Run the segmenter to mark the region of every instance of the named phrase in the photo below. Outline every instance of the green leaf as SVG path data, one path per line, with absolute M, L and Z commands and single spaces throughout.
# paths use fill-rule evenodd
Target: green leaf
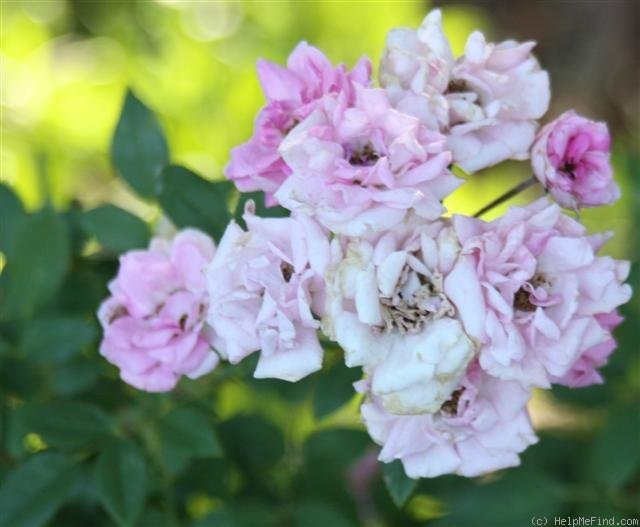
M 89 359 L 82 357 L 65 364 L 55 369 L 51 376 L 51 388 L 56 395 L 63 396 L 69 396 L 81 393 L 93 386 L 99 380 L 103 366 L 102 362 L 95 357 Z
M 0 184 L 0 211 L 2 211 L 2 221 L 0 221 L 0 251 L 6 252 L 11 245 L 16 231 L 21 222 L 27 217 L 21 202 L 11 189 L 3 184 Z
M 228 507 L 222 506 L 224 507 L 219 508 L 212 513 L 197 521 L 191 524 L 190 527 L 239 527 L 238 524 L 233 517 L 232 513 Z
M 307 501 L 303 501 L 297 504 L 294 513 L 294 527 L 352 527 L 353 525 L 342 513 L 331 505 L 322 501 L 312 500 Z
M 83 213 L 81 219 L 82 227 L 89 235 L 93 235 L 104 248 L 117 252 L 123 252 L 135 248 L 147 247 L 150 234 L 147 224 L 135 215 L 112 205 L 105 205 Z
M 246 193 L 240 193 L 234 214 L 234 218 L 244 229 L 246 226 L 242 218 L 247 201 L 253 200 L 255 204 L 256 214 L 261 217 L 287 217 L 291 214 L 288 210 L 280 206 L 266 207 L 265 202 L 265 197 L 264 192 L 250 192 Z
M 163 460 L 170 473 L 174 474 L 180 472 L 186 465 L 188 461 L 194 458 L 209 457 L 218 457 L 222 455 L 222 451 L 211 422 L 211 418 L 195 408 L 183 407 L 173 410 L 162 419 L 158 425 L 162 449 Z
M 512 527 L 518 525 L 530 525 L 532 517 L 541 517 L 554 518 L 560 512 L 565 496 L 565 488 L 548 474 L 538 470 L 526 470 L 522 468 L 517 468 L 507 472 L 504 476 L 495 482 L 483 483 L 463 478 L 455 478 L 455 485 L 443 488 L 439 478 L 426 484 L 434 488 L 430 492 L 445 501 L 447 515 L 429 524 L 440 527 L 476 527 L 485 525 L 495 527 Z
M 44 525 L 55 513 L 67 496 L 73 480 L 74 466 L 73 459 L 69 456 L 51 453 L 43 453 L 34 456 L 10 472 L 3 481 L 0 490 L 0 527 L 34 527 Z
M 219 425 L 219 432 L 225 451 L 251 474 L 274 464 L 283 456 L 285 448 L 282 432 L 270 422 L 258 415 L 242 415 L 233 418 Z
M 418 481 L 407 476 L 400 460 L 396 460 L 391 463 L 382 464 L 383 479 L 393 501 L 397 507 L 402 507 L 409 499 L 417 487 Z
M 126 95 L 119 121 L 116 128 L 111 148 L 111 155 L 113 163 L 118 172 L 139 195 L 146 198 L 154 198 L 157 179 L 161 171 L 169 163 L 169 153 L 165 138 L 157 120 L 153 113 L 129 90 Z
M 114 442 L 102 452 L 97 460 L 95 474 L 95 484 L 100 501 L 112 518 L 122 527 L 127 527 L 135 525 L 142 512 L 146 500 L 148 481 L 147 469 L 145 461 L 137 445 L 128 441 Z
M 92 343 L 97 336 L 96 327 L 83 318 L 76 316 L 60 316 L 36 319 L 25 324 L 21 339 L 22 350 L 26 357 L 33 360 L 60 363 L 80 353 L 82 349 Z
M 231 218 L 227 203 L 232 184 L 227 181 L 212 182 L 204 179 L 193 172 L 181 166 L 169 166 L 164 169 L 160 177 L 158 199 L 164 211 L 178 227 L 194 227 L 210 234 L 218 241 Z
M 16 416 L 24 430 L 40 434 L 48 445 L 59 449 L 70 450 L 102 440 L 109 435 L 113 428 L 113 424 L 108 416 L 98 407 L 89 403 L 81 402 L 60 402 L 47 404 L 32 404 L 19 409 Z
M 40 212 L 25 219 L 18 227 L 7 254 L 7 265 L 2 277 L 6 279 L 2 301 L 5 313 L 9 316 L 16 314 L 21 317 L 26 317 L 32 314 L 35 309 L 54 295 L 60 286 L 66 272 L 70 253 L 70 244 L 67 228 L 63 219 L 50 209 L 45 209 Z
M 588 477 L 613 489 L 618 489 L 627 483 L 640 468 L 640 450 L 638 446 L 638 439 L 640 435 L 640 425 L 639 412 L 637 408 L 628 408 L 618 411 L 610 416 L 609 420 L 604 428 L 593 442 L 588 454 L 587 473 Z
M 342 429 L 328 429 L 314 432 L 306 441 L 303 449 L 304 469 L 300 471 L 295 482 L 295 487 L 299 494 L 313 498 L 320 496 L 345 512 L 351 511 L 354 505 L 347 474 L 355 466 L 366 456 L 371 456 L 372 443 L 370 438 L 366 432 L 360 430 Z
M 171 527 L 173 524 L 168 514 L 157 509 L 153 508 L 148 508 L 150 509 L 145 510 L 142 516 L 137 524 L 137 527 Z
M 340 408 L 356 395 L 352 384 L 362 377 L 360 368 L 348 368 L 341 361 L 337 361 L 335 365 L 317 377 L 317 383 L 312 400 L 314 415 L 318 418 L 325 416 Z

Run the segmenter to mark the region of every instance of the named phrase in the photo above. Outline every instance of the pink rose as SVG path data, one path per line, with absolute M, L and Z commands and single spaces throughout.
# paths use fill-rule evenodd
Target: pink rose
M 606 124 L 592 121 L 578 115 L 573 111 L 568 111 L 544 127 L 538 135 L 531 151 L 533 171 L 536 177 L 560 205 L 567 208 L 593 207 L 612 203 L 620 197 L 620 189 L 613 180 L 613 173 L 609 158 L 611 140 Z
M 99 352 L 110 362 L 119 367 L 122 379 L 137 388 L 152 392 L 161 392 L 173 389 L 182 374 L 194 379 L 212 370 L 218 364 L 218 356 L 211 350 L 209 333 L 204 323 L 208 302 L 204 269 L 214 255 L 215 247 L 211 239 L 203 233 L 192 229 L 182 230 L 171 242 L 163 239 L 154 239 L 148 249 L 130 251 L 121 256 L 118 274 L 108 286 L 112 296 L 103 302 L 97 314 L 104 330 L 104 336 Z
M 254 376 L 258 378 L 270 377 L 296 381 L 321 367 L 323 352 L 318 339 L 317 331 L 324 304 L 324 287 L 323 272 L 329 257 L 329 244 L 327 235 L 315 222 L 303 215 L 287 218 L 258 218 L 253 213 L 253 202 L 248 202 L 244 217 L 249 231 L 243 231 L 234 221 L 227 227 L 215 256 L 208 269 L 210 304 L 207 320 L 215 331 L 214 344 L 222 356 L 235 364 L 253 352 L 262 350 Z
M 513 207 L 502 217 L 490 223 L 461 216 L 453 218 L 456 231 L 462 243 L 461 255 L 453 270 L 445 279 L 444 291 L 458 308 L 467 332 L 483 344 L 480 353 L 480 364 L 490 374 L 508 380 L 517 380 L 525 385 L 548 386 L 563 379 L 581 358 L 591 364 L 601 363 L 611 342 L 610 327 L 601 320 L 631 297 L 631 287 L 623 283 L 629 273 L 629 263 L 595 254 L 607 237 L 586 235 L 584 226 L 562 214 L 560 208 L 543 198 L 525 208 Z
M 582 352 L 577 361 L 573 364 L 571 368 L 562 378 L 557 380 L 558 384 L 562 384 L 573 388 L 588 386 L 594 384 L 601 384 L 603 379 L 598 369 L 606 364 L 610 355 L 616 349 L 617 345 L 615 338 L 611 337 L 606 340 L 589 348 Z M 615 311 L 606 314 L 596 315 L 596 318 L 602 327 L 609 332 L 613 331 L 624 319 Z
M 442 16 L 439 8 L 430 12 L 417 30 L 406 28 L 399 28 L 391 30 L 386 37 L 386 44 L 380 64 L 380 84 L 386 88 L 397 87 L 417 93 L 422 93 L 431 88 L 443 94 L 449 82 L 450 71 L 454 64 L 454 60 L 450 45 L 442 27 Z
M 323 331 L 343 347 L 347 366 L 363 366 L 371 382 L 371 391 L 386 410 L 395 414 L 417 414 L 437 410 L 458 384 L 477 349 L 456 317 L 456 309 L 443 292 L 443 278 L 453 265 L 459 249 L 453 231 L 441 222 L 428 223 L 416 217 L 383 234 L 363 238 L 347 238 L 334 241 L 334 260 L 327 272 L 327 312 L 323 320 Z
M 311 113 L 324 94 L 344 92 L 351 98 L 354 84 L 368 85 L 370 81 L 370 62 L 364 57 L 350 73 L 343 64 L 335 68 L 319 50 L 302 41 L 289 56 L 287 68 L 264 60 L 258 62 L 258 73 L 267 102 L 256 119 L 254 135 L 249 141 L 233 149 L 230 162 L 225 170 L 226 177 L 234 181 L 240 192 L 261 190 L 265 192 L 267 205 L 276 205 L 273 195 L 291 171 L 279 154 L 278 148 L 282 140 L 297 124 Z
M 380 231 L 391 228 L 401 222 L 410 210 L 426 219 L 437 219 L 444 210 L 440 201 L 462 183 L 447 168 L 451 158 L 443 136 L 428 129 L 416 118 L 393 109 L 384 91 L 355 85 L 356 96 L 354 104 L 350 106 L 344 96 L 325 97 L 316 110 L 293 130 L 281 145 L 281 153 L 293 172 L 277 192 L 276 197 L 283 206 L 311 215 L 333 232 L 357 236 L 369 231 Z
M 371 394 L 365 380 L 356 384 L 357 390 L 368 395 L 361 408 L 362 418 L 372 438 L 383 447 L 378 459 L 386 463 L 400 458 L 408 476 L 413 478 L 434 477 L 445 474 L 456 474 L 471 477 L 519 464 L 519 453 L 537 441 L 526 410 L 526 405 L 531 393 L 516 382 L 504 381 L 488 376 L 473 361 L 465 375 L 451 395 L 436 411 L 419 415 L 395 415 L 386 411 L 376 396 Z
M 381 64 L 381 85 L 387 89 L 395 106 L 418 117 L 428 126 L 445 134 L 455 162 L 468 172 L 473 172 L 508 159 L 526 159 L 535 136 L 537 121 L 548 109 L 550 94 L 548 74 L 540 66 L 531 53 L 534 42 L 518 43 L 509 40 L 498 44 L 487 43 L 482 33 L 476 31 L 468 37 L 464 54 L 454 62 L 448 42 L 443 32 L 440 11 L 432 11 L 417 31 L 405 29 L 391 30 Z M 447 119 L 442 118 L 444 106 L 448 111 Z

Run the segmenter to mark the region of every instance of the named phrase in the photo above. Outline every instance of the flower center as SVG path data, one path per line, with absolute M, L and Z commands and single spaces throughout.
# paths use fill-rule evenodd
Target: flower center
M 575 173 L 576 167 L 577 169 L 576 164 L 571 162 L 566 162 L 560 169 L 560 171 L 565 172 L 563 173 L 567 174 L 570 179 L 575 180 L 576 176 Z
M 454 416 L 458 413 L 458 409 L 459 401 L 465 389 L 464 386 L 453 391 L 450 398 L 442 404 L 441 408 L 441 412 Z
M 370 166 L 375 164 L 380 157 L 380 156 L 375 150 L 372 144 L 369 142 L 362 147 L 352 151 L 348 159 L 349 163 L 356 166 Z
M 380 301 L 384 323 L 384 331 L 389 332 L 396 330 L 403 334 L 420 332 L 427 321 L 436 320 L 445 316 L 451 316 L 455 314 L 455 309 L 443 292 L 443 278 L 441 274 L 435 272 L 430 278 L 416 271 L 407 264 L 404 268 L 391 297 L 380 297 Z
M 530 302 L 530 293 L 521 287 L 514 295 L 514 301 L 513 305 L 516 310 L 527 312 L 532 312 L 536 310 L 537 306 Z
M 294 267 L 289 263 L 284 261 L 282 261 L 280 265 L 280 268 L 283 279 L 288 283 L 290 280 L 292 276 L 294 271 Z
M 461 93 L 470 91 L 468 87 L 466 82 L 462 79 L 452 79 L 449 83 L 447 87 L 447 93 Z
M 516 310 L 524 312 L 534 312 L 538 306 L 530 301 L 532 293 L 523 286 L 515 292 L 513 306 Z M 550 283 L 544 275 L 538 273 L 533 276 L 529 282 L 534 287 L 538 287 L 542 286 L 549 287 Z

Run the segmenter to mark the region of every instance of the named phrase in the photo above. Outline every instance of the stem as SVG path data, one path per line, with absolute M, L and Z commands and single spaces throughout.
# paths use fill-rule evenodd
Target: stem
M 481 216 L 495 207 L 510 199 L 526 189 L 537 183 L 537 179 L 535 176 L 531 176 L 531 177 L 523 181 L 503 194 L 475 213 L 472 217 L 479 217 Z

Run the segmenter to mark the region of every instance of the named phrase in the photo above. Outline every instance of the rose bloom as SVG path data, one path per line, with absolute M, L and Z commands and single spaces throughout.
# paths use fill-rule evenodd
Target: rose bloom
M 444 292 L 457 305 L 467 333 L 483 344 L 480 353 L 480 365 L 491 374 L 507 380 L 517 380 L 525 385 L 548 387 L 553 381 L 584 385 L 585 378 L 596 379 L 593 372 L 578 383 L 567 376 L 573 369 L 602 364 L 611 350 L 611 324 L 608 319 L 618 306 L 628 301 L 631 295 L 631 287 L 623 283 L 629 274 L 629 262 L 595 255 L 608 236 L 587 236 L 583 225 L 564 215 L 558 206 L 543 198 L 526 207 L 513 207 L 502 217 L 489 224 L 478 219 L 456 216 L 452 222 L 462 243 L 461 255 L 450 274 L 445 279 Z
M 611 140 L 606 124 L 592 121 L 578 115 L 573 111 L 567 111 L 540 131 L 532 148 L 532 165 L 535 176 L 561 206 L 573 209 L 584 207 L 593 207 L 612 203 L 620 197 L 620 189 L 613 180 L 613 173 L 610 161 L 610 148 Z
M 384 90 L 355 86 L 355 103 L 350 105 L 344 96 L 325 97 L 316 110 L 293 130 L 281 145 L 281 154 L 293 172 L 276 194 L 277 199 L 284 207 L 311 215 L 333 232 L 357 236 L 369 231 L 380 231 L 391 228 L 401 222 L 411 209 L 421 218 L 436 219 L 444 211 L 440 201 L 462 183 L 448 169 L 451 158 L 443 136 L 428 129 L 416 118 L 393 109 Z
M 214 343 L 220 354 L 234 364 L 254 352 L 261 350 L 254 376 L 258 378 L 277 378 L 294 382 L 321 368 L 323 352 L 317 336 L 317 331 L 324 304 L 324 287 L 323 272 L 328 260 L 329 246 L 327 234 L 311 219 L 302 215 L 289 218 L 260 218 L 255 216 L 253 202 L 249 201 L 244 217 L 249 231 L 244 231 L 234 221 L 227 227 L 216 254 L 207 271 L 210 300 L 208 320 L 215 331 Z
M 226 177 L 234 181 L 240 192 L 263 190 L 266 194 L 267 206 L 275 205 L 273 194 L 290 173 L 290 169 L 282 159 L 278 151 L 281 141 L 296 124 L 308 116 L 323 96 L 329 93 L 344 93 L 347 98 L 353 97 L 353 84 L 369 85 L 371 65 L 368 59 L 362 58 L 350 73 L 343 64 L 335 68 L 319 50 L 302 41 L 292 52 L 285 67 L 263 60 L 258 61 L 258 74 L 267 102 L 256 118 L 254 134 L 249 141 L 233 149 L 231 153 L 231 160 L 225 170 Z
M 361 415 L 371 437 L 382 447 L 378 460 L 388 463 L 400 459 L 407 475 L 412 478 L 434 477 L 446 474 L 457 474 L 468 477 L 478 476 L 503 468 L 519 465 L 519 453 L 537 441 L 525 406 L 531 393 L 516 382 L 503 381 L 487 375 L 474 361 L 449 398 L 436 411 L 417 415 L 396 415 L 385 410 L 378 397 L 371 393 L 366 380 L 356 384 L 356 389 L 367 397 L 361 407 Z
M 462 376 L 476 349 L 475 345 L 464 331 L 461 323 L 456 317 L 456 309 L 443 292 L 443 278 L 453 265 L 458 248 L 452 229 L 445 227 L 443 222 L 429 223 L 415 217 L 410 221 L 383 234 L 362 239 L 354 238 L 335 240 L 333 244 L 333 263 L 327 271 L 327 312 L 323 320 L 323 330 L 344 348 L 346 366 L 363 366 L 371 382 L 371 391 L 387 411 L 396 414 L 416 414 L 437 410 L 450 395 Z
M 550 94 L 548 74 L 542 70 L 531 52 L 535 44 L 531 42 L 521 43 L 507 41 L 497 44 L 487 43 L 483 34 L 477 31 L 468 36 L 464 55 L 454 61 L 449 44 L 443 32 L 440 11 L 431 11 L 417 31 L 406 29 L 392 30 L 389 34 L 380 69 L 381 84 L 389 91 L 394 104 L 403 111 L 418 116 L 427 126 L 434 127 L 446 135 L 455 162 L 468 172 L 473 172 L 508 159 L 527 159 L 537 128 L 537 121 L 548 109 Z M 446 110 L 448 114 L 443 120 L 442 113 Z
M 130 251 L 121 256 L 118 274 L 109 285 L 111 296 L 99 306 L 98 317 L 105 332 L 99 352 L 110 362 L 119 367 L 122 379 L 137 388 L 151 392 L 162 392 L 172 390 L 182 375 L 196 378 L 212 370 L 218 363 L 218 357 L 211 349 L 211 336 L 204 320 L 208 305 L 208 298 L 204 270 L 216 251 L 213 241 L 203 233 L 190 228 L 178 233 L 172 241 L 157 238 L 152 240 L 149 249 Z

